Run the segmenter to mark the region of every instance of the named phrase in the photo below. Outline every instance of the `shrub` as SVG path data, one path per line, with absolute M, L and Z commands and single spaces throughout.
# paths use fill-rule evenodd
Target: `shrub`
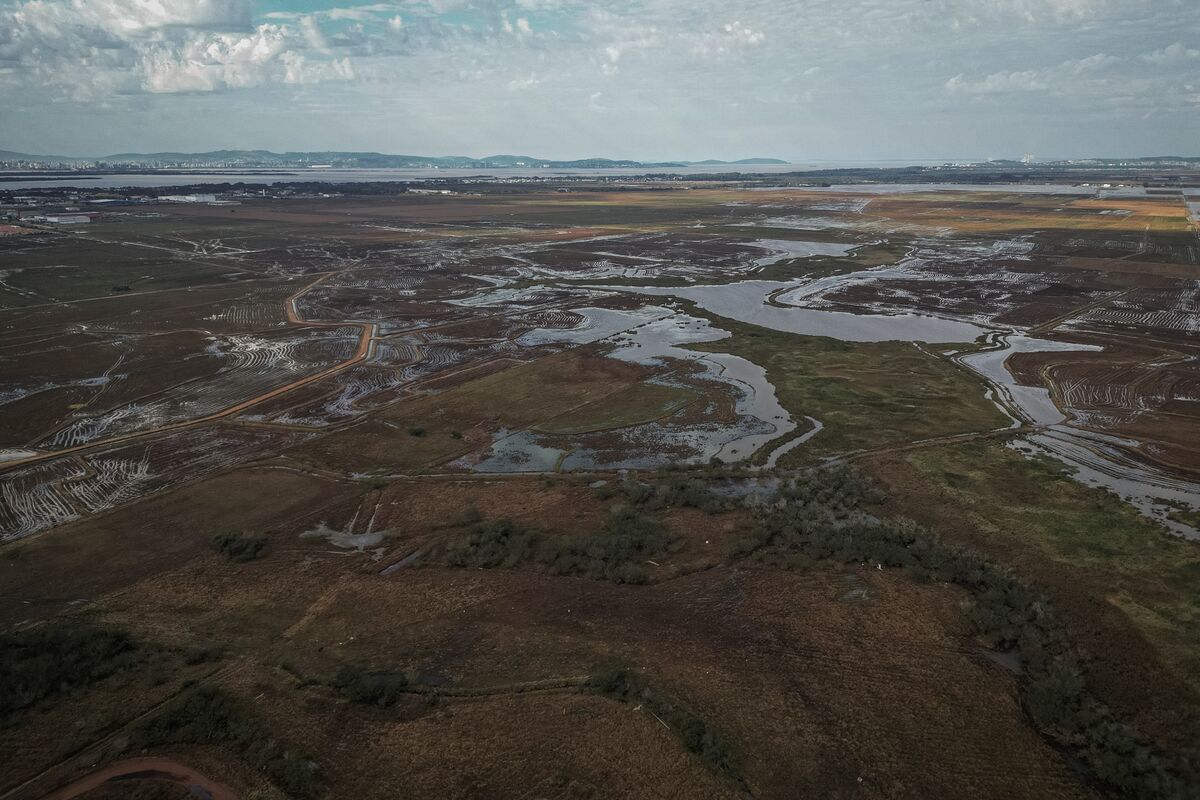
M 183 744 L 223 745 L 236 750 L 250 762 L 264 771 L 289 797 L 307 800 L 320 796 L 319 765 L 302 754 L 289 750 L 271 737 L 263 725 L 228 694 L 216 688 L 203 686 L 195 688 L 176 698 L 157 716 L 141 723 L 131 732 L 131 743 L 138 748 Z
M 186 664 L 191 665 L 196 665 L 220 660 L 223 656 L 223 650 L 219 647 L 198 647 L 185 650 L 183 654 L 183 659 Z
M 233 698 L 224 692 L 211 687 L 198 687 L 175 699 L 157 716 L 142 723 L 133 733 L 132 740 L 139 747 L 146 747 L 179 744 L 197 744 L 234 743 L 245 746 L 257 744 L 262 735 L 261 729 Z
M 267 539 L 262 536 L 231 533 L 224 533 L 213 536 L 212 545 L 217 551 L 225 555 L 232 561 L 242 563 L 254 560 L 261 556 L 267 545 Z
M 744 781 L 740 766 L 731 748 L 723 737 L 702 719 L 683 708 L 664 694 L 647 684 L 639 675 L 620 667 L 606 667 L 598 670 L 585 681 L 583 689 L 609 696 L 621 702 L 637 703 L 666 724 L 677 734 L 688 751 L 698 756 L 705 765 L 715 772 L 744 786 Z
M 713 514 L 728 510 L 731 506 L 730 500 L 709 489 L 705 482 L 695 478 L 675 476 L 650 484 L 643 483 L 633 478 L 626 478 L 621 484 L 621 490 L 630 503 L 646 510 L 655 510 L 674 507 L 694 507 Z
M 385 707 L 394 704 L 407 689 L 410 683 L 403 673 L 382 671 L 376 672 L 367 671 L 359 667 L 346 666 L 339 669 L 334 681 L 334 687 L 352 702 L 375 705 Z
M 518 526 L 509 520 L 500 520 L 475 524 L 467 534 L 465 540 L 447 552 L 447 562 L 454 566 L 471 567 L 513 567 L 525 560 L 531 554 L 534 537 L 532 531 Z
M 12 714 L 59 694 L 71 694 L 134 664 L 137 649 L 132 639 L 123 631 L 98 627 L 82 623 L 69 622 L 41 626 L 36 628 L 0 635 L 0 717 Z
M 593 488 L 595 496 L 602 501 L 607 501 L 616 495 L 617 489 L 613 486 L 611 482 L 605 481 Z
M 415 437 L 423 437 L 426 432 L 424 428 L 419 426 L 412 426 L 407 429 L 408 435 Z
M 649 559 L 666 551 L 673 542 L 657 520 L 623 506 L 612 509 L 603 531 L 592 535 L 566 537 L 553 541 L 540 557 L 554 574 L 581 575 L 594 578 L 601 578 L 620 583 L 644 583 L 649 576 L 644 563 Z

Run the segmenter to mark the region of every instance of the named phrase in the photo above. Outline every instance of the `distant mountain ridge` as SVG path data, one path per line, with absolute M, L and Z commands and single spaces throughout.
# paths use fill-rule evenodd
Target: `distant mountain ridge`
M 698 162 L 680 161 L 652 162 L 599 158 L 564 160 L 547 159 L 530 156 L 501 154 L 477 158 L 466 156 L 432 156 L 395 155 L 371 152 L 315 151 L 277 153 L 265 150 L 220 150 L 201 153 L 166 152 L 152 153 L 121 153 L 95 158 L 49 155 L 36 155 L 0 150 L 0 161 L 16 162 L 34 165 L 88 165 L 190 168 L 409 168 L 446 168 L 469 169 L 506 168 L 563 168 L 586 169 L 627 168 L 675 168 L 696 165 L 787 165 L 787 161 L 771 158 L 749 158 L 736 161 L 707 160 Z

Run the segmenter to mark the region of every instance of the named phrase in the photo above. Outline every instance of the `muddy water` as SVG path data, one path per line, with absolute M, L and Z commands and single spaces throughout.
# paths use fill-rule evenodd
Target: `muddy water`
M 1108 490 L 1130 503 L 1144 515 L 1160 522 L 1175 534 L 1191 539 L 1200 539 L 1200 531 L 1169 518 L 1170 503 L 1200 510 L 1200 485 L 1173 476 L 1134 459 L 1127 453 L 1138 443 L 1117 437 L 1077 428 L 1067 424 L 1069 416 L 1057 407 L 1047 388 L 1020 386 L 1005 364 L 1013 353 L 1029 352 L 1101 350 L 1095 346 L 1038 339 L 1022 335 L 996 337 L 997 349 L 957 357 L 959 361 L 982 376 L 994 387 L 997 397 L 990 397 L 1003 410 L 1043 429 L 1015 442 L 1013 447 L 1028 455 L 1038 454 L 1050 456 L 1071 468 L 1073 477 L 1082 484 Z
M 1132 505 L 1144 515 L 1158 521 L 1175 534 L 1191 540 L 1200 540 L 1200 531 L 1169 518 L 1172 503 L 1200 511 L 1200 485 L 1163 473 L 1126 455 L 1120 444 L 1132 444 L 1117 438 L 1057 425 L 1018 441 L 1012 446 L 1024 453 L 1046 455 L 1064 463 L 1073 470 L 1072 477 L 1081 484 L 1108 490 Z
M 684 349 L 681 345 L 718 341 L 732 336 L 729 332 L 713 328 L 708 321 L 683 314 L 678 314 L 639 327 L 616 340 L 620 346 L 610 354 L 613 358 L 645 364 L 661 364 L 667 359 L 691 360 L 702 364 L 713 379 L 732 385 L 739 391 L 735 409 L 739 417 L 761 421 L 762 432 L 750 433 L 745 432 L 723 443 L 713 454 L 725 461 L 743 460 L 774 439 L 795 431 L 796 424 L 778 401 L 774 387 L 768 380 L 764 368 L 738 356 L 724 353 L 700 352 Z M 708 450 L 717 443 L 717 436 L 703 449 Z
M 583 324 L 571 329 L 535 329 L 517 338 L 517 343 L 523 346 L 533 346 L 551 343 L 563 343 L 586 344 L 603 340 L 642 324 L 652 322 L 673 316 L 676 312 L 659 306 L 648 306 L 633 311 L 590 308 L 572 309 L 576 313 L 581 314 L 584 318 Z
M 823 430 L 824 424 L 819 420 L 810 416 L 805 417 L 813 427 L 801 435 L 787 442 L 771 451 L 765 463 L 767 470 L 775 467 L 782 456 L 807 442 Z
M 1018 411 L 1026 421 L 1039 425 L 1052 425 L 1066 421 L 1067 417 L 1055 404 L 1046 388 L 1019 385 L 1006 365 L 1008 358 L 1015 353 L 1062 351 L 1098 351 L 1103 349 L 1099 346 L 1053 341 L 1014 334 L 996 337 L 996 348 L 958 357 L 959 361 L 991 382 L 1010 408 Z
M 692 301 L 713 314 L 775 330 L 805 335 L 831 337 L 846 341 L 867 342 L 890 341 L 919 341 L 933 343 L 971 342 L 989 330 L 973 323 L 919 314 L 876 315 L 847 313 L 800 307 L 782 307 L 766 303 L 768 295 L 805 289 L 816 282 L 802 279 L 794 281 L 749 280 L 727 285 L 706 285 L 682 287 L 647 287 L 629 286 L 607 287 L 615 291 L 655 296 L 675 297 Z M 821 279 L 822 288 L 828 289 L 851 276 L 839 276 L 830 280 Z
M 785 260 L 818 256 L 845 256 L 861 245 L 856 243 L 817 242 L 793 240 L 765 239 L 756 239 L 751 245 L 767 250 L 769 254 L 753 260 L 754 266 L 763 267 Z
M 614 345 L 609 357 L 660 367 L 673 359 L 695 363 L 704 370 L 700 376 L 683 381 L 668 376 L 655 379 L 663 384 L 694 388 L 693 380 L 721 383 L 734 388 L 737 424 L 706 423 L 684 426 L 661 421 L 605 433 L 603 437 L 621 439 L 620 456 L 604 455 L 589 445 L 589 434 L 572 435 L 571 449 L 558 446 L 560 438 L 531 431 L 499 432 L 488 455 L 476 464 L 461 463 L 483 472 L 539 472 L 580 469 L 647 468 L 675 461 L 664 453 L 684 451 L 692 454 L 682 461 L 704 462 L 715 456 L 726 461 L 744 461 L 771 442 L 794 431 L 797 425 L 780 403 L 763 367 L 728 353 L 697 352 L 684 346 L 728 338 L 729 332 L 712 327 L 708 321 L 656 305 L 630 312 L 593 308 L 573 309 L 586 318 L 582 325 L 572 330 L 540 330 L 525 335 L 537 343 L 560 341 L 580 343 L 608 340 Z

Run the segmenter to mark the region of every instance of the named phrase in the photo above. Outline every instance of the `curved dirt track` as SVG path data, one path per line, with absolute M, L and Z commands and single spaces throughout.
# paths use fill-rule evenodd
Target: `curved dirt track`
M 239 800 L 232 789 L 205 776 L 185 764 L 164 757 L 145 757 L 124 760 L 107 766 L 54 791 L 44 796 L 41 800 L 70 800 L 105 784 L 123 779 L 141 778 L 168 781 L 187 787 L 195 796 L 212 800 Z

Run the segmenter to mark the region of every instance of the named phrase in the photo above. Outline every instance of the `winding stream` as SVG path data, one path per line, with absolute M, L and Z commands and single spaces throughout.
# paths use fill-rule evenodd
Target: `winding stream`
M 1056 405 L 1048 389 L 1020 385 L 1006 365 L 1013 353 L 1102 350 L 1098 346 L 1041 339 L 1010 330 L 1004 332 L 963 321 L 925 315 L 850 314 L 785 304 L 817 296 L 847 282 L 885 274 L 886 268 L 824 278 L 788 282 L 753 280 L 727 285 L 676 287 L 607 287 L 616 291 L 688 299 L 714 314 L 780 331 L 862 342 L 895 340 L 934 343 L 976 341 L 981 335 L 990 337 L 995 347 L 954 358 L 988 382 L 990 388 L 985 395 L 1012 419 L 1014 429 L 1024 423 L 1038 427 L 1040 431 L 1018 441 L 1018 447 L 1027 453 L 1041 452 L 1069 466 L 1080 483 L 1109 490 L 1182 537 L 1200 540 L 1200 531 L 1168 517 L 1173 507 L 1200 509 L 1200 484 L 1169 474 L 1128 455 L 1137 443 L 1071 426 L 1068 415 Z M 805 440 L 804 436 L 783 445 L 769 456 L 768 467 Z
M 689 300 L 713 314 L 775 330 L 804 335 L 829 337 L 853 342 L 918 341 L 933 343 L 959 343 L 972 341 L 989 330 L 974 323 L 922 314 L 860 314 L 802 307 L 773 305 L 765 302 L 767 296 L 778 293 L 790 293 L 809 287 L 814 281 L 799 279 L 792 281 L 751 280 L 728 284 L 675 287 L 625 286 L 603 287 L 613 291 L 654 296 L 666 296 Z M 856 273 L 820 280 L 826 291 L 853 277 Z
M 608 357 L 658 367 L 674 360 L 696 363 L 704 370 L 698 379 L 732 386 L 737 422 L 731 425 L 717 422 L 683 426 L 653 422 L 631 427 L 632 439 L 624 444 L 633 455 L 614 461 L 588 445 L 588 434 L 575 435 L 581 446 L 570 449 L 554 446 L 555 437 L 534 431 L 499 432 L 488 456 L 471 467 L 478 471 L 542 471 L 583 469 L 640 468 L 662 465 L 661 449 L 682 446 L 695 453 L 689 460 L 703 462 L 715 457 L 728 462 L 747 459 L 770 443 L 795 432 L 797 425 L 779 401 L 763 367 L 734 354 L 690 350 L 685 345 L 719 341 L 732 335 L 704 320 L 660 306 L 647 306 L 631 312 L 588 307 L 572 309 L 586 318 L 584 323 L 573 330 L 535 330 L 521 338 L 529 343 L 610 341 L 615 345 Z M 787 443 L 779 450 L 791 449 L 817 433 L 823 426 L 812 418 L 813 429 Z M 665 385 L 691 386 L 691 382 L 663 376 L 654 380 Z M 605 435 L 622 436 L 622 432 L 610 431 Z

